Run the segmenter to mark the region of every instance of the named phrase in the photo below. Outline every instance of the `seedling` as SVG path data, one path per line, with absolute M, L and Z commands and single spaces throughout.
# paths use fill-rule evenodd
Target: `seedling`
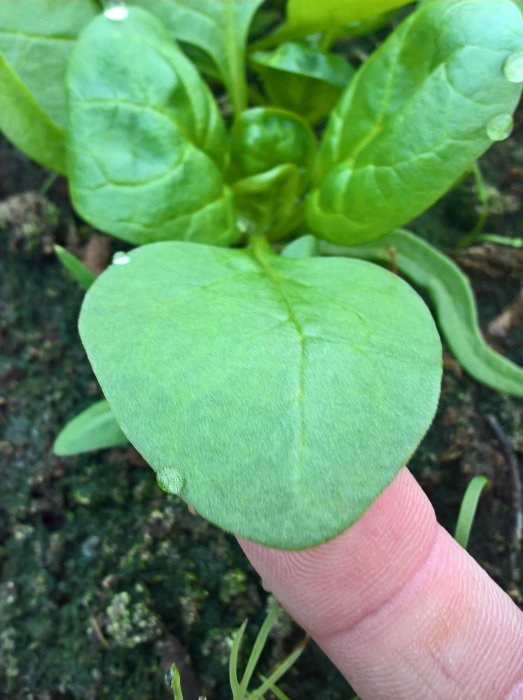
M 429 292 L 441 331 L 458 360 L 472 376 L 497 390 L 523 396 L 523 370 L 487 347 L 479 332 L 475 303 L 467 279 L 441 251 L 402 228 L 444 195 L 494 141 L 509 137 L 523 81 L 523 16 L 512 0 L 436 0 L 420 3 L 361 66 L 350 65 L 337 42 L 365 30 L 369 14 L 396 9 L 402 2 L 289 2 L 286 25 L 255 37 L 254 51 L 248 48 L 249 27 L 267 27 L 261 0 L 158 0 L 106 5 L 104 13 L 94 0 L 7 0 L 0 5 L 0 125 L 8 137 L 33 158 L 68 177 L 73 203 L 85 221 L 131 245 L 87 291 L 80 318 L 80 334 L 106 399 L 97 409 L 134 445 L 156 471 L 160 487 L 181 497 L 205 518 L 240 536 L 280 548 L 304 548 L 333 538 L 362 515 L 410 457 L 430 425 L 437 406 L 442 368 L 440 342 L 430 310 L 399 273 Z M 92 412 L 57 440 L 56 451 L 65 454 L 83 448 Z M 60 251 L 61 257 L 84 287 L 92 281 Z M 222 85 L 229 99 L 216 101 Z M 249 89 L 246 66 L 255 81 Z

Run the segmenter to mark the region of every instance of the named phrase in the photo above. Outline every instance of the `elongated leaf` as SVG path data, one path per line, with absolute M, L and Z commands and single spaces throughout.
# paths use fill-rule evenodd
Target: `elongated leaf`
M 287 42 L 271 52 L 256 52 L 251 55 L 251 65 L 261 76 L 265 91 L 272 104 L 280 106 L 295 112 L 313 123 L 317 122 L 330 113 L 354 74 L 354 69 L 342 56 L 319 51 L 305 43 Z
M 484 490 L 489 488 L 490 484 L 489 479 L 482 475 L 477 475 L 472 479 L 468 485 L 462 501 L 455 529 L 454 536 L 456 540 L 463 548 L 467 548 L 474 519 L 481 495 Z
M 466 372 L 480 382 L 496 390 L 517 396 L 523 396 L 523 369 L 498 353 L 488 346 L 481 335 L 474 296 L 469 281 L 456 264 L 432 246 L 407 231 L 399 230 L 364 247 L 351 247 L 345 250 L 348 255 L 375 261 L 386 265 L 390 264 L 392 248 L 396 267 L 415 284 L 427 290 L 434 305 L 440 329 L 452 351 Z M 339 256 L 341 249 L 323 244 L 321 248 L 324 252 Z
M 61 246 L 55 244 L 54 249 L 56 254 L 61 263 L 75 281 L 86 291 L 96 279 L 96 275 L 83 263 L 74 255 Z
M 175 39 L 198 47 L 212 58 L 219 70 L 232 102 L 235 113 L 239 114 L 247 105 L 247 93 L 245 79 L 245 49 L 250 25 L 254 14 L 264 0 L 192 0 L 188 2 L 183 0 L 130 0 L 132 4 L 146 8 L 161 18 Z
M 66 122 L 65 72 L 69 57 L 78 34 L 100 10 L 95 0 L 1 0 L 0 5 L 0 128 L 15 145 L 36 161 L 61 173 L 65 173 L 65 138 L 62 130 Z
M 385 13 L 400 6 L 408 4 L 409 0 L 288 0 L 287 9 L 287 17 L 288 23 L 291 27 L 308 29 L 310 33 L 344 25 L 354 21 Z
M 173 42 L 158 19 L 141 9 L 131 8 L 125 21 L 114 22 L 102 16 L 95 20 L 81 36 L 73 54 L 68 75 L 70 114 L 68 164 L 73 201 L 80 214 L 98 228 L 136 244 L 172 238 L 227 244 L 237 237 L 230 196 L 220 171 L 226 155 L 226 139 L 224 125 L 211 93 L 195 69 Z
M 156 471 L 159 485 L 192 504 L 200 515 L 243 537 L 280 548 L 302 548 L 328 540 L 356 520 L 394 477 L 416 447 L 432 419 L 437 403 L 442 363 L 440 343 L 429 310 L 406 282 L 375 265 L 357 260 L 313 258 L 298 260 L 280 258 L 260 242 L 246 252 L 178 242 L 145 245 L 130 252 L 128 265 L 109 267 L 86 294 L 80 318 L 80 333 L 92 365 L 122 429 Z
M 508 80 L 504 73 L 504 65 L 510 54 L 523 49 L 523 17 L 511 0 L 435 0 L 418 9 L 400 26 L 356 74 L 332 116 L 324 138 L 317 175 L 317 187 L 310 198 L 309 224 L 318 236 L 341 244 L 354 245 L 378 237 L 409 221 L 432 204 L 452 186 L 458 174 L 464 171 L 498 138 L 508 135 L 511 116 L 521 94 L 521 85 Z
M 65 173 L 65 135 L 61 128 L 49 118 L 35 100 L 23 83 L 0 54 L 0 129 L 11 142 L 33 159 L 43 165 L 62 174 Z
M 70 456 L 86 452 L 114 447 L 126 444 L 128 440 L 119 427 L 106 400 L 100 400 L 83 411 L 74 418 L 62 429 L 55 442 L 53 448 L 54 453 L 60 456 Z

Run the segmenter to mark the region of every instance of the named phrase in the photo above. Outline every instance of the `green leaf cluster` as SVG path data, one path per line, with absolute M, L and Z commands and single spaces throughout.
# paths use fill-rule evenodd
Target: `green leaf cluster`
M 0 128 L 17 146 L 44 165 L 67 176 L 75 209 L 89 224 L 137 247 L 119 256 L 97 281 L 67 250 L 56 249 L 61 262 L 87 292 L 80 319 L 81 336 L 106 398 L 80 415 L 59 436 L 55 448 L 60 455 L 132 442 L 155 469 L 161 487 L 186 499 L 202 516 L 239 535 L 281 548 L 303 548 L 331 538 L 355 521 L 388 485 L 422 439 L 436 410 L 441 374 L 441 346 L 431 313 L 410 285 L 385 268 L 393 250 L 399 272 L 431 296 L 441 331 L 464 368 L 488 386 L 522 396 L 523 370 L 490 350 L 481 336 L 468 280 L 441 252 L 399 228 L 439 200 L 494 141 L 508 136 L 523 81 L 523 16 L 513 0 L 434 0 L 418 4 L 357 69 L 348 61 L 346 49 L 355 35 L 383 25 L 402 0 L 288 0 L 284 22 L 273 29 L 271 7 L 259 12 L 262 0 L 134 0 L 101 13 L 95 0 L 5 0 L 0 5 Z M 250 43 L 249 30 L 263 33 Z

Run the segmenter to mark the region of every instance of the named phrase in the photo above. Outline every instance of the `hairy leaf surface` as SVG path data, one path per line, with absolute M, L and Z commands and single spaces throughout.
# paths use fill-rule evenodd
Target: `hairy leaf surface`
M 318 236 L 339 243 L 351 245 L 378 237 L 407 222 L 429 207 L 452 186 L 458 173 L 464 172 L 492 143 L 490 125 L 502 115 L 508 120 L 519 100 L 521 85 L 508 81 L 502 68 L 510 53 L 523 50 L 523 16 L 511 0 L 436 0 L 421 7 L 406 20 L 371 57 L 356 74 L 332 116 L 323 140 L 317 175 L 317 187 L 310 197 L 309 224 Z
M 283 259 L 259 243 L 246 252 L 178 242 L 147 245 L 130 252 L 128 265 L 110 267 L 87 292 L 80 318 L 80 333 L 95 372 L 123 431 L 156 471 L 159 483 L 194 506 L 199 514 L 237 535 L 280 548 L 303 548 L 331 538 L 357 519 L 394 477 L 417 446 L 432 419 L 438 399 L 441 368 L 441 346 L 429 310 L 406 282 L 370 263 L 343 259 Z
M 222 170 L 227 153 L 225 128 L 212 95 L 196 70 L 175 44 L 157 18 L 138 8 L 131 8 L 127 19 L 115 23 L 102 16 L 95 20 L 81 36 L 73 54 L 68 75 L 70 114 L 68 149 L 68 167 L 74 204 L 82 216 L 102 230 L 136 244 L 167 239 L 181 239 L 227 244 L 236 238 L 230 194 L 223 181 Z
M 498 391 L 523 397 L 523 369 L 487 345 L 481 333 L 473 291 L 467 277 L 452 260 L 425 241 L 405 230 L 398 230 L 364 247 L 351 247 L 345 250 L 346 254 L 389 265 L 393 249 L 396 266 L 407 278 L 427 291 L 434 305 L 439 327 L 451 350 L 465 371 L 480 382 Z M 321 249 L 334 255 L 341 255 L 341 249 L 323 244 Z

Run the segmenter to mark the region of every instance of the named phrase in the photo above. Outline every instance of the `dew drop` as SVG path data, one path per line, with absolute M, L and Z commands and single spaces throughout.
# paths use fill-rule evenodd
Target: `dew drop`
M 487 136 L 494 141 L 502 141 L 509 137 L 512 131 L 514 124 L 513 117 L 509 114 L 503 113 L 505 114 L 500 114 L 492 118 L 487 125 Z
M 115 265 L 125 265 L 129 263 L 131 259 L 126 253 L 121 252 L 117 252 L 113 255 L 112 262 Z
M 184 487 L 184 478 L 180 473 L 173 469 L 168 469 L 157 472 L 157 483 L 160 488 L 170 494 L 179 495 Z
M 129 13 L 127 8 L 123 4 L 115 3 L 116 4 L 111 4 L 106 8 L 104 12 L 104 16 L 108 19 L 112 21 L 121 21 L 126 19 Z
M 510 82 L 517 83 L 523 82 L 523 51 L 519 51 L 508 56 L 503 66 L 503 71 L 505 76 Z

